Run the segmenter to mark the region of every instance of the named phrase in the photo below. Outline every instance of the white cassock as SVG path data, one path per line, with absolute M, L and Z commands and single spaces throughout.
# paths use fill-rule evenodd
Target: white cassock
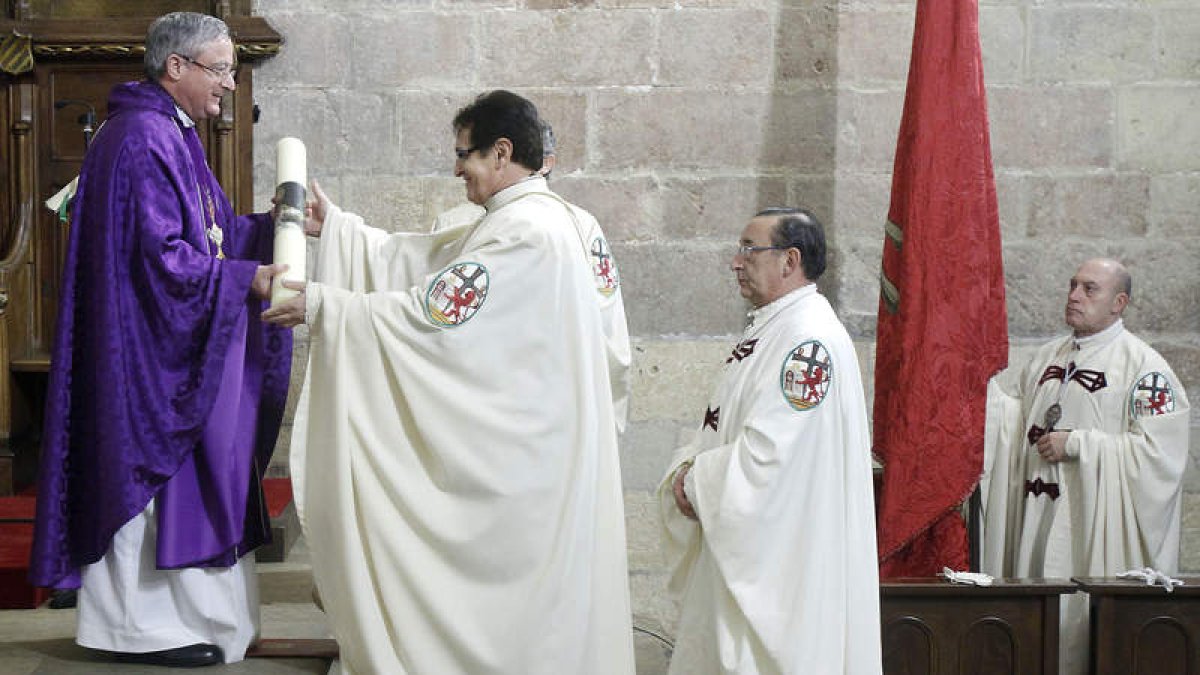
M 589 270 L 589 243 L 575 226 L 571 209 L 536 177 L 496 193 L 486 204 L 487 216 L 469 231 L 396 235 L 367 227 L 355 216 L 331 208 L 322 232 L 314 279 L 308 286 L 309 364 L 293 430 L 291 466 L 302 522 L 312 550 L 314 575 L 340 647 L 342 671 L 359 675 L 545 674 L 628 675 L 634 670 L 616 424 L 596 280 Z
M 1079 340 L 1069 336 L 1044 345 L 1024 368 L 1005 371 L 990 383 L 986 456 L 983 571 L 1005 577 L 1111 576 L 1147 565 L 1170 575 L 1178 570 L 1182 480 L 1188 460 L 1189 406 L 1185 390 L 1163 357 L 1118 322 L 1103 332 Z M 1087 594 L 1072 594 L 1063 600 L 1061 666 L 1062 673 L 1083 673 L 1087 666 Z M 1061 411 L 1053 429 L 1071 431 L 1066 444 L 1067 461 L 1047 464 L 1036 451 L 1035 442 L 1047 429 L 1047 411 L 1056 403 Z
M 874 674 L 881 672 L 880 617 L 869 431 L 861 377 L 852 341 L 825 298 L 810 284 L 750 313 L 752 323 L 726 360 L 725 370 L 693 443 L 678 450 L 658 491 L 671 573 L 670 589 L 682 607 L 670 672 L 674 675 L 843 673 Z M 688 493 L 700 523 L 684 518 L 675 504 L 671 486 L 678 467 L 691 458 Z
M 82 583 L 78 593 L 77 643 L 88 648 L 117 652 L 144 653 L 203 643 L 221 646 L 225 663 L 241 662 L 247 649 L 258 637 L 260 624 L 258 586 L 253 554 L 244 556 L 231 567 L 156 569 L 157 522 L 155 515 L 155 499 L 144 510 L 123 525 L 114 536 L 106 554 L 98 562 L 82 567 Z

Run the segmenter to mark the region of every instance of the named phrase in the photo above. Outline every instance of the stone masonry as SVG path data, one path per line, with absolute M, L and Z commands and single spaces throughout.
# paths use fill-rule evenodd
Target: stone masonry
M 552 187 L 595 214 L 607 230 L 620 264 L 636 358 L 631 425 L 622 442 L 633 603 L 638 625 L 671 631 L 675 616 L 665 592 L 653 492 L 672 450 L 689 437 L 745 310 L 727 267 L 732 246 L 748 217 L 762 205 L 807 204 L 825 221 L 833 252 L 823 288 L 857 340 L 870 399 L 879 266 L 894 150 L 913 30 L 914 0 L 257 0 L 254 9 L 286 37 L 282 52 L 253 72 L 262 118 L 256 133 L 255 176 L 260 206 L 273 190 L 275 140 L 289 134 L 307 143 L 310 170 L 336 202 L 388 230 L 423 231 L 440 211 L 463 200 L 461 182 L 453 177 L 451 118 L 456 109 L 487 88 L 510 88 L 534 100 L 555 127 L 561 148 Z M 1013 364 L 1046 339 L 1065 332 L 1061 314 L 1069 276 L 1080 261 L 1096 254 L 1124 259 L 1134 275 L 1135 295 L 1126 323 L 1166 355 L 1200 407 L 1200 83 L 1200 5 L 1193 0 L 980 0 L 980 21 L 1006 269 Z M 1200 574 L 1200 419 L 1196 413 L 1185 497 L 1183 571 Z M 286 472 L 287 427 L 274 471 Z M 938 264 L 956 264 L 949 249 Z

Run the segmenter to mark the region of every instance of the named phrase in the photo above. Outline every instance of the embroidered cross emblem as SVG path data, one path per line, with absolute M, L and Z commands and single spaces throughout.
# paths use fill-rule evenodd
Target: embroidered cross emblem
M 605 240 L 601 237 L 596 237 L 592 242 L 589 253 L 594 258 L 593 271 L 596 281 L 598 291 L 607 296 L 612 294 L 618 286 L 617 271 L 610 251 Z
M 489 277 L 487 269 L 479 263 L 462 262 L 451 266 L 442 271 L 427 291 L 425 303 L 428 315 L 434 324 L 445 327 L 460 325 L 468 320 L 480 309 L 488 293 Z
M 451 273 L 458 277 L 462 282 L 459 286 L 453 288 L 449 296 L 448 303 L 443 309 L 443 313 L 447 318 L 452 317 L 460 320 L 462 310 L 472 305 L 476 298 L 476 291 L 475 284 L 477 279 L 484 274 L 484 270 L 478 266 L 468 275 L 460 266 L 451 270 Z
M 808 340 L 797 346 L 785 359 L 780 376 L 780 384 L 784 397 L 795 410 L 808 410 L 814 408 L 822 402 L 832 384 L 833 364 L 828 350 L 818 340 Z
M 1175 403 L 1169 380 L 1163 373 L 1153 372 L 1144 376 L 1137 382 L 1131 395 L 1133 412 L 1136 417 L 1161 415 L 1175 411 Z

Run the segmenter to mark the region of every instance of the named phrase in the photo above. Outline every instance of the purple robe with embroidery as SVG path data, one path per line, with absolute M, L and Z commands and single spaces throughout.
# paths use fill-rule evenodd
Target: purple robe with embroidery
M 39 481 L 37 517 L 30 576 L 37 586 L 78 586 L 78 568 L 101 559 L 118 529 L 157 498 L 157 567 L 228 566 L 270 538 L 260 481 L 276 440 L 289 383 L 291 334 L 258 320 L 264 303 L 249 293 L 258 264 L 271 260 L 273 228 L 269 213 L 237 217 L 206 162 L 196 130 L 183 126 L 171 96 L 155 82 L 118 84 L 110 94 L 108 118 L 86 155 L 74 203 L 47 399 Z M 213 222 L 224 230 L 223 260 L 206 233 Z

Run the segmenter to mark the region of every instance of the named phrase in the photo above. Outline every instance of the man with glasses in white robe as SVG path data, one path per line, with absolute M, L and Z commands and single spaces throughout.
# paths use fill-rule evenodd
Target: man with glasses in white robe
M 732 264 L 743 297 L 753 305 L 745 332 L 726 358 L 723 376 L 710 398 L 693 442 L 678 450 L 658 490 L 665 542 L 672 573 L 670 589 L 682 608 L 670 670 L 671 675 L 876 674 L 881 670 L 880 619 L 869 430 L 861 377 L 853 342 L 815 283 L 826 267 L 823 228 L 812 214 L 802 209 L 767 209 L 747 224 Z

